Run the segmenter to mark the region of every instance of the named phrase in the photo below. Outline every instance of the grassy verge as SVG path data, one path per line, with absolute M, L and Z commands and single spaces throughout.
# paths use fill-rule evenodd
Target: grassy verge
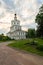
M 43 56 L 43 51 L 41 51 L 35 48 L 37 47 L 33 45 L 30 45 L 31 41 L 34 39 L 28 39 L 26 40 L 22 40 L 14 41 L 10 44 L 7 45 L 14 48 L 19 48 L 19 49 L 27 51 L 33 53 Z M 37 39 L 37 38 L 34 40 L 38 42 L 38 45 L 43 45 L 43 40 L 41 39 Z M 27 44 L 28 42 L 29 44 Z
M 15 40 L 0 40 L 0 44 L 2 42 L 13 41 Z

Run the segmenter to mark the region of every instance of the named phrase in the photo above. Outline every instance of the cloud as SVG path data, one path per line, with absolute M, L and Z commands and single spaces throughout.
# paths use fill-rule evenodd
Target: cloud
M 0 26 L 1 24 L 0 29 L 0 33 L 1 31 L 1 29 L 5 31 L 4 33 L 6 33 L 6 29 L 8 31 L 10 29 L 11 23 L 12 18 L 13 19 L 15 11 L 17 14 L 18 18 L 21 22 L 21 26 L 23 26 L 23 30 L 25 26 L 25 29 L 32 28 L 36 28 L 35 20 L 35 16 L 36 16 L 39 10 L 39 7 L 42 5 L 43 1 L 43 0 L 0 0 L 0 23 L 1 21 Z M 2 30 L 2 32 L 3 32 L 3 31 Z

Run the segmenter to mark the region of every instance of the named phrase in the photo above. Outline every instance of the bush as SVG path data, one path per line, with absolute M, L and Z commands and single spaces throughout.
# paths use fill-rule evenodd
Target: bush
M 23 45 L 29 45 L 31 43 L 26 43 Z
M 43 45 L 39 45 L 38 47 L 37 45 L 37 49 L 41 51 L 43 51 Z
M 33 41 L 23 44 L 29 46 L 27 45 L 36 46 L 38 45 L 38 42 L 36 41 Z
M 4 36 L 4 34 L 1 34 L 0 37 L 0 41 L 5 41 L 10 40 L 12 39 L 7 36 Z
M 34 45 L 37 46 L 38 44 L 38 42 L 33 40 L 30 44 L 30 45 Z

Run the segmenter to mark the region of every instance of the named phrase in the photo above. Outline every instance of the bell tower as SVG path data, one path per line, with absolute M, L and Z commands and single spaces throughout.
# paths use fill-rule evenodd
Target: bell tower
M 20 30 L 21 30 L 20 22 L 17 18 L 17 14 L 14 14 L 14 20 L 11 21 L 11 31 Z

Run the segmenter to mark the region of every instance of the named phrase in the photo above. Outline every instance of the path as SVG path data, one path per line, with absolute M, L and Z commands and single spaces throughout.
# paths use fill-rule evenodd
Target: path
M 24 53 L 20 51 L 13 49 L 7 46 L 6 45 L 11 42 L 4 42 L 6 43 L 1 43 L 0 46 L 0 65 L 43 65 L 43 57 L 37 55 Z

